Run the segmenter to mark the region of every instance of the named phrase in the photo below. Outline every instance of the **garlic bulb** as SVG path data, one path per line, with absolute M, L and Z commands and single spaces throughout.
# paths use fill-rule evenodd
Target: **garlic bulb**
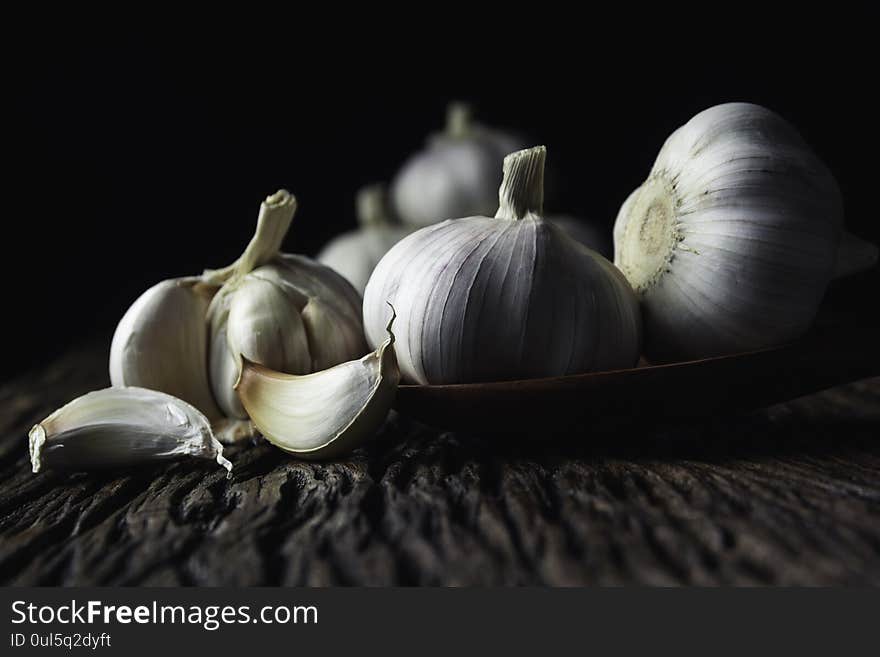
M 267 440 L 284 450 L 305 458 L 322 458 L 336 456 L 352 449 L 374 434 L 389 412 L 399 383 L 400 375 L 393 346 L 393 315 L 386 328 L 387 337 L 375 351 L 358 360 L 340 364 L 327 370 L 301 376 L 280 373 L 246 360 L 236 387 L 245 409 Z
M 520 140 L 514 136 L 472 124 L 468 106 L 456 103 L 449 107 L 445 133 L 433 136 L 425 150 L 414 155 L 403 166 L 392 184 L 392 200 L 397 213 L 405 223 L 417 227 L 429 225 L 446 219 L 493 213 L 497 206 L 497 191 L 501 178 L 501 166 L 504 156 L 524 146 Z
M 162 392 L 134 387 L 114 387 L 88 393 L 68 403 L 34 426 L 29 433 L 29 451 L 34 474 L 46 468 L 83 469 L 124 466 L 191 456 L 212 459 L 231 472 L 231 463 L 222 456 L 222 447 L 212 434 L 208 419 L 190 404 Z
M 698 114 L 667 138 L 646 181 L 623 203 L 614 228 L 615 260 L 641 299 L 646 339 L 646 355 L 653 360 L 683 360 L 756 349 L 785 342 L 801 335 L 811 323 L 832 273 L 841 229 L 842 201 L 834 177 L 790 124 L 766 108 L 746 103 L 717 105 Z
M 111 383 L 115 386 L 142 386 L 172 394 L 193 404 L 211 419 L 216 433 L 222 440 L 248 436 L 252 425 L 229 420 L 248 418 L 233 388 L 239 374 L 241 356 L 271 368 L 294 373 L 306 373 L 324 369 L 367 353 L 361 320 L 361 297 L 338 273 L 305 257 L 279 253 L 296 208 L 296 199 L 283 189 L 266 199 L 260 209 L 255 235 L 241 256 L 230 266 L 193 277 L 163 281 L 143 294 L 126 313 L 114 334 L 110 358 Z
M 392 246 L 409 233 L 411 229 L 395 223 L 387 206 L 384 186 L 378 184 L 362 188 L 358 193 L 356 203 L 357 215 L 360 226 L 359 230 L 343 233 L 329 242 L 318 255 L 316 259 L 321 263 L 330 267 L 346 278 L 359 293 L 363 293 L 366 284 L 376 264 Z
M 376 267 L 365 291 L 364 323 L 369 343 L 375 347 L 385 338 L 383 310 L 387 300 L 398 311 L 396 351 L 403 379 L 422 384 L 459 383 L 548 376 L 630 367 L 639 359 L 640 321 L 637 301 L 626 281 L 610 262 L 571 239 L 563 230 L 542 219 L 544 146 L 510 154 L 504 161 L 504 178 L 499 192 L 500 206 L 495 217 L 478 216 L 448 221 L 416 231 L 394 246 Z

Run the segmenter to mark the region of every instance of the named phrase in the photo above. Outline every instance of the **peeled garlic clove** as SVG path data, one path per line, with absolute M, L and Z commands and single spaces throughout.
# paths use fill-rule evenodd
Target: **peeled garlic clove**
M 329 369 L 301 376 L 280 373 L 245 360 L 236 389 L 249 416 L 267 440 L 284 450 L 304 458 L 325 458 L 341 455 L 353 449 L 372 436 L 381 425 L 391 407 L 400 378 L 394 347 L 394 336 L 391 330 L 393 317 L 386 327 L 388 337 L 375 351 L 357 360 L 343 363 Z
M 33 472 L 48 468 L 79 469 L 107 468 L 142 464 L 149 461 L 159 461 L 188 456 L 212 459 L 231 472 L 231 463 L 222 456 L 222 447 L 214 437 L 208 419 L 190 404 L 165 393 L 136 387 L 112 387 L 86 394 L 61 407 L 31 429 L 29 433 L 29 449 Z
M 190 403 L 212 419 L 219 418 L 221 413 L 212 396 L 207 367 L 208 339 L 205 316 L 216 287 L 204 284 L 198 276 L 163 281 L 144 292 L 131 306 L 118 324 L 112 340 L 110 354 L 110 380 L 114 387 L 136 386 L 161 391 Z
M 834 177 L 791 125 L 770 110 L 749 103 L 728 103 L 702 111 L 667 138 L 645 183 L 624 202 L 615 224 L 615 261 L 640 297 L 645 324 L 646 356 L 657 361 L 685 360 L 769 347 L 797 338 L 811 325 L 834 269 L 841 230 L 842 200 Z
M 413 230 L 398 224 L 391 215 L 386 203 L 384 185 L 377 184 L 362 188 L 357 195 L 357 211 L 360 229 L 341 234 L 329 242 L 316 257 L 319 262 L 332 268 L 346 278 L 358 292 L 362 294 L 370 275 L 378 262 L 391 247 Z
M 502 162 L 506 155 L 524 146 L 520 138 L 474 124 L 471 120 L 469 108 L 460 102 L 449 106 L 445 132 L 430 139 L 427 148 L 411 157 L 403 166 L 392 184 L 392 198 L 394 207 L 404 223 L 417 227 L 423 227 L 446 219 L 493 213 L 497 207 L 497 192 L 501 179 Z

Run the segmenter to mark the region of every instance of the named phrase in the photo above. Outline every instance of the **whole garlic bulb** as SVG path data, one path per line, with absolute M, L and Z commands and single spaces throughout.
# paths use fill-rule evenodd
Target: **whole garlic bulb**
M 640 297 L 645 324 L 646 355 L 653 360 L 684 360 L 762 348 L 797 338 L 810 326 L 835 266 L 835 256 L 841 231 L 842 201 L 834 177 L 790 124 L 768 109 L 748 103 L 729 103 L 702 111 L 667 138 L 646 181 L 623 204 L 614 227 L 615 261 Z
M 504 161 L 504 178 L 499 192 L 500 206 L 494 217 L 478 216 L 447 221 L 418 230 L 395 245 L 378 264 L 365 290 L 364 323 L 370 345 L 378 345 L 385 337 L 385 305 L 388 301 L 398 312 L 395 347 L 403 379 L 422 384 L 459 383 L 560 375 L 633 366 L 639 356 L 640 320 L 637 300 L 624 277 L 608 261 L 575 241 L 561 229 L 542 219 L 544 146 L 509 154 Z
M 241 370 L 241 355 L 254 363 L 288 373 L 309 373 L 360 357 L 367 352 L 361 320 L 361 298 L 348 282 L 330 268 L 302 256 L 279 253 L 296 208 L 295 197 L 282 190 L 267 198 L 260 208 L 256 233 L 240 258 L 230 266 L 191 277 L 165 281 L 146 291 L 128 310 L 114 333 L 110 356 L 111 383 L 114 387 L 139 386 L 171 394 L 197 407 L 222 431 L 221 439 L 242 434 L 236 423 L 222 423 L 223 419 L 248 417 L 233 388 Z
M 392 184 L 392 199 L 395 210 L 404 223 L 417 227 L 423 227 L 446 219 L 491 214 L 497 208 L 497 191 L 501 178 L 501 165 L 505 155 L 525 146 L 516 136 L 472 124 L 468 107 L 457 102 L 448 108 L 446 131 L 431 138 L 426 149 L 412 156 L 402 167 Z
M 340 235 L 330 241 L 317 256 L 317 261 L 330 267 L 347 279 L 358 292 L 362 294 L 372 272 L 376 265 L 389 249 L 413 229 L 395 223 L 387 206 L 385 188 L 380 183 L 362 188 L 358 193 L 356 200 L 356 210 L 360 228 Z

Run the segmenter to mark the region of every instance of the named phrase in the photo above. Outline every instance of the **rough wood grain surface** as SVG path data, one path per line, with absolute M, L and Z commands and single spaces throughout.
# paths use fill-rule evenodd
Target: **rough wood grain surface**
M 880 379 L 864 381 L 746 415 L 634 434 L 581 435 L 553 441 L 516 441 L 442 433 L 395 417 L 373 445 L 346 460 L 323 464 L 299 462 L 265 444 L 240 446 L 227 451 L 236 468 L 232 480 L 211 464 L 189 461 L 122 472 L 31 475 L 26 455 L 26 433 L 31 424 L 76 395 L 106 385 L 106 344 L 78 349 L 46 369 L 6 383 L 0 393 L 0 581 L 6 584 L 126 585 L 523 584 L 880 584 Z

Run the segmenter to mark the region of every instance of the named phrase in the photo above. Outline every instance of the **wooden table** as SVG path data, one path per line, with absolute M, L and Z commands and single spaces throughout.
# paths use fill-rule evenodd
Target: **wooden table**
M 532 584 L 880 584 L 880 378 L 859 382 L 756 412 L 632 434 L 573 435 L 550 442 L 446 434 L 395 416 L 370 447 L 343 461 L 321 464 L 296 461 L 267 444 L 243 445 L 227 450 L 236 470 L 232 480 L 206 462 L 187 461 L 123 472 L 31 475 L 26 452 L 26 434 L 31 424 L 76 395 L 107 385 L 107 339 L 71 352 L 49 367 L 5 383 L 0 390 L 0 582 L 7 584 L 125 585 Z

